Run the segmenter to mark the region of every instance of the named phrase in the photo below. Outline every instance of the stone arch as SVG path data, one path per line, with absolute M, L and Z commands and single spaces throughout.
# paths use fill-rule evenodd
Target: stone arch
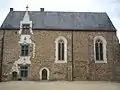
M 39 73 L 40 75 L 40 80 L 49 80 L 49 78 L 50 72 L 48 68 L 44 67 L 42 68 L 41 68 Z M 43 76 L 44 75 L 46 76 Z
M 107 43 L 106 39 L 102 36 L 96 36 L 94 39 L 94 57 L 95 63 L 107 63 L 106 50 Z M 95 52 L 96 54 L 95 45 L 97 39 L 98 41 L 98 39 L 102 41 L 103 47 L 103 61 L 98 61 L 97 62 L 96 57 Z
M 13 71 L 12 74 L 12 78 L 13 80 L 17 80 L 17 74 L 19 74 L 15 71 Z
M 60 36 L 56 38 L 55 43 L 55 62 L 58 63 L 66 63 L 67 61 L 67 40 L 64 36 Z M 59 40 L 63 40 L 64 44 L 64 60 L 62 61 L 58 60 L 58 46 Z

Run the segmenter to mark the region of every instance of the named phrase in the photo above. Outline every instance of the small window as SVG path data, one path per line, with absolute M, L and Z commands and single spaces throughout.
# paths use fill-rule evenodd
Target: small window
M 26 65 L 24 65 L 20 67 L 20 73 L 21 77 L 27 77 L 28 75 L 28 66 Z
M 99 39 L 97 40 L 96 41 L 95 46 L 96 56 L 96 60 L 103 60 L 103 44 L 101 40 Z
M 28 49 L 29 45 L 21 45 L 21 56 L 28 56 Z
M 22 34 L 30 34 L 30 24 L 23 24 L 22 27 Z
M 58 43 L 58 60 L 64 60 L 64 41 L 63 40 L 59 40 Z

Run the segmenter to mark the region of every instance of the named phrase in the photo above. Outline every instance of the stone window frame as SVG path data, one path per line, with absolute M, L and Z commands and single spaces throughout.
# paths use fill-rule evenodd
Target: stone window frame
M 59 36 L 55 41 L 55 63 L 67 63 L 67 39 L 65 37 L 61 36 Z M 64 60 L 58 60 L 58 44 L 59 40 L 63 40 L 64 42 Z
M 28 76 L 28 65 L 21 65 L 20 68 L 20 77 L 23 77 L 27 78 Z M 22 68 L 21 69 L 21 67 L 22 67 Z M 26 69 L 26 67 L 27 67 L 27 68 Z M 22 76 L 22 75 L 23 75 L 24 76 Z
M 29 35 L 30 33 L 30 24 L 22 24 L 22 30 L 21 34 L 24 35 Z
M 44 68 L 41 68 L 39 73 L 40 75 L 40 80 L 42 80 L 42 72 L 45 68 L 47 71 L 47 80 L 49 80 L 50 76 L 50 70 L 46 67 L 42 67 Z
M 96 36 L 94 39 L 94 57 L 95 63 L 107 63 L 106 50 L 107 43 L 106 39 L 102 36 Z M 96 40 L 98 40 L 99 38 L 102 42 L 103 46 L 103 60 L 98 61 L 100 60 L 96 60 L 96 51 L 95 46 Z
M 20 44 L 21 46 L 21 55 L 19 56 L 24 57 L 30 56 L 29 55 L 29 49 L 30 45 L 28 44 Z M 27 49 L 26 47 L 27 45 Z M 24 53 L 24 54 L 23 55 L 23 53 Z

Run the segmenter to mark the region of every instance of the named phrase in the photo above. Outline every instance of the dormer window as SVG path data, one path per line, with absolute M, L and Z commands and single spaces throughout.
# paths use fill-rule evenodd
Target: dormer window
M 24 35 L 29 34 L 30 34 L 30 24 L 22 24 L 22 34 L 26 34 Z

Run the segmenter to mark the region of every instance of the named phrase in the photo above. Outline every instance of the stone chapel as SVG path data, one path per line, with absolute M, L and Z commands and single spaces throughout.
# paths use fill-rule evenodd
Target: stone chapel
M 44 8 L 41 8 L 40 11 L 29 11 L 27 6 L 26 11 L 15 11 L 11 8 L 0 28 L 0 56 L 1 78 L 3 81 L 16 80 L 37 80 L 35 81 L 48 80 L 52 81 L 55 80 L 65 80 L 69 81 L 78 80 L 80 81 L 85 80 L 115 80 L 120 79 L 120 70 L 116 68 L 120 68 L 119 40 L 116 34 L 117 31 L 106 12 L 71 12 L 45 11 Z

